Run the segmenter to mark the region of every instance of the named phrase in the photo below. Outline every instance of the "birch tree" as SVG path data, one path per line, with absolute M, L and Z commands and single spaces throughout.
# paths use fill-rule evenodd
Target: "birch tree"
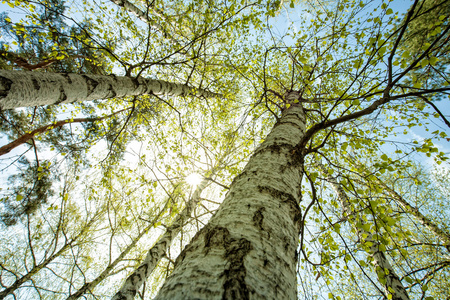
M 428 288 L 432 275 L 408 285 L 409 270 L 389 256 L 379 258 L 379 265 L 389 266 L 387 275 L 396 275 L 395 284 L 388 285 L 384 291 L 370 279 L 371 268 L 359 262 L 362 250 L 374 255 L 379 253 L 359 239 L 358 232 L 341 233 L 342 214 L 336 218 L 335 206 L 314 163 L 319 156 L 325 160 L 327 169 L 341 172 L 342 185 L 355 201 L 348 201 L 363 219 L 383 223 L 366 229 L 365 234 L 380 237 L 379 247 L 385 246 L 393 253 L 404 252 L 402 239 L 413 238 L 417 231 L 401 232 L 401 218 L 396 216 L 385 198 L 380 197 L 379 185 L 363 184 L 356 168 L 345 160 L 350 152 L 357 159 L 367 157 L 377 172 L 405 172 L 408 156 L 422 153 L 445 165 L 448 157 L 436 146 L 447 138 L 445 130 L 430 131 L 425 139 L 415 138 L 410 130 L 420 127 L 431 128 L 430 121 L 445 122 L 445 114 L 431 113 L 425 106 L 448 94 L 449 79 L 444 72 L 442 86 L 431 85 L 430 76 L 412 79 L 415 71 L 433 67 L 446 45 L 449 30 L 448 17 L 430 13 L 435 24 L 423 47 L 413 53 L 401 47 L 408 38 L 407 30 L 419 16 L 426 15 L 441 4 L 422 9 L 422 1 L 411 2 L 411 8 L 402 16 L 387 2 L 357 2 L 349 1 L 305 7 L 294 3 L 270 2 L 245 3 L 155 1 L 154 6 L 145 11 L 141 2 L 117 1 L 96 3 L 107 13 L 86 30 L 92 37 L 92 46 L 104 50 L 111 62 L 121 67 L 125 76 L 120 78 L 86 74 L 78 75 L 39 74 L 39 78 L 60 78 L 56 89 L 37 82 L 41 90 L 53 93 L 55 101 L 79 101 L 112 98 L 94 102 L 93 109 L 101 110 L 112 104 L 116 111 L 135 104 L 148 103 L 149 98 L 158 103 L 150 119 L 145 113 L 129 114 L 117 134 L 108 139 L 108 149 L 120 148 L 120 155 L 94 156 L 93 160 L 100 168 L 99 185 L 106 190 L 103 196 L 116 194 L 117 186 L 125 191 L 132 182 L 141 182 L 139 192 L 151 186 L 160 193 L 173 178 L 184 177 L 190 165 L 203 165 L 215 160 L 222 149 L 241 143 L 233 152 L 233 159 L 218 176 L 218 182 L 231 182 L 225 197 L 218 191 L 211 201 L 220 205 L 215 214 L 205 207 L 210 220 L 195 218 L 199 225 L 195 235 L 178 256 L 174 265 L 168 262 L 167 279 L 155 299 L 242 299 L 254 298 L 291 299 L 322 295 L 328 289 L 330 298 L 342 299 L 333 287 L 351 282 L 358 290 L 354 297 L 407 299 L 406 293 L 424 298 L 434 295 Z M 107 232 L 111 253 L 132 235 L 139 236 L 141 225 L 139 209 L 154 207 L 141 197 L 136 206 L 128 200 L 112 205 Z M 131 293 L 116 298 L 130 299 L 141 290 L 149 260 L 145 260 L 139 280 L 125 280 L 124 271 L 117 282 L 103 281 L 91 292 L 93 297 L 111 297 L 124 284 Z M 59 289 L 66 296 L 74 295 L 75 288 L 90 282 L 89 264 L 82 264 L 80 256 L 74 254 L 74 264 L 64 272 L 64 287 Z M 152 92 L 147 99 L 142 96 L 149 91 L 143 78 L 158 74 L 158 79 L 195 87 L 181 97 L 171 97 L 160 89 Z M 137 245 L 133 264 L 124 264 L 124 269 L 137 269 L 150 247 Z M 281 7 L 291 17 L 285 32 L 276 31 L 273 26 L 284 16 Z M 139 158 L 139 168 L 127 167 L 126 153 L 137 153 Z M 130 91 L 136 79 L 140 82 L 132 100 L 118 97 L 131 94 L 111 90 Z M 132 141 L 150 144 L 153 154 L 142 153 Z M 214 97 L 186 97 L 205 90 L 214 92 Z M 9 78 L 1 82 L 5 91 L 13 91 L 13 79 Z M 80 95 L 68 95 L 74 90 L 67 78 L 73 83 L 80 82 Z M 405 128 L 407 141 L 391 140 L 403 133 L 398 128 Z M 316 285 L 298 287 L 305 277 Z M 385 230 L 390 239 L 382 240 L 377 229 Z M 108 19 L 120 29 L 116 32 L 106 25 Z M 131 46 L 121 48 L 107 47 L 121 42 Z M 33 70 L 29 83 L 40 80 Z M 368 281 L 358 280 L 357 271 L 365 275 Z M 147 295 L 155 292 L 152 287 L 143 287 Z M 161 19 L 173 21 L 173 26 L 162 23 Z M 44 104 L 51 97 L 41 96 Z M 61 103 L 55 107 L 74 107 Z M 140 173 L 146 166 L 150 173 Z M 14 91 L 21 91 L 19 82 Z M 395 18 L 402 20 L 394 26 Z

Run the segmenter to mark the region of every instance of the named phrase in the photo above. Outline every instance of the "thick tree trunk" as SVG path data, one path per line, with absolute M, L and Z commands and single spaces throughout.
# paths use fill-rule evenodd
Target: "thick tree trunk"
M 198 186 L 183 210 L 176 218 L 163 235 L 148 252 L 146 257 L 139 267 L 128 277 L 120 289 L 112 299 L 115 300 L 133 300 L 137 292 L 142 285 L 153 271 L 159 262 L 165 255 L 169 246 L 171 245 L 173 240 L 180 232 L 185 223 L 191 215 L 200 200 L 201 193 L 210 181 L 208 179 L 204 179 Z
M 383 251 L 380 250 L 380 243 L 369 230 L 365 230 L 364 227 L 360 227 L 356 226 L 355 222 L 350 221 L 360 238 L 360 240 L 370 244 L 368 252 L 372 259 L 372 262 L 376 270 L 380 284 L 384 285 L 385 291 L 385 295 L 387 299 L 400 300 L 410 300 L 409 296 L 407 292 Z M 351 217 L 352 211 L 350 202 L 345 191 L 340 183 L 335 178 L 330 175 L 325 167 L 319 163 L 319 167 L 325 175 L 327 180 L 330 184 L 337 195 L 342 207 L 345 217 Z M 364 221 L 357 216 L 355 219 L 364 225 Z M 391 294 L 392 298 L 387 297 Z
M 301 199 L 301 183 L 303 172 L 303 156 L 297 153 L 295 147 L 304 136 L 305 128 L 305 116 L 302 107 L 294 105 L 284 111 L 282 116 L 265 140 L 254 153 L 242 173 L 235 178 L 221 206 L 205 227 L 199 231 L 178 257 L 172 274 L 165 283 L 155 299 L 297 299 L 297 283 L 296 272 L 298 239 L 301 228 L 301 212 L 299 206 Z
M 207 97 L 214 97 L 219 95 L 204 90 L 198 89 L 182 84 L 178 84 L 160 80 L 109 75 L 87 75 L 51 73 L 23 71 L 0 70 L 0 110 L 31 106 L 37 106 L 93 100 L 117 97 L 133 96 L 153 94 L 166 94 L 174 96 L 182 96 L 193 95 Z

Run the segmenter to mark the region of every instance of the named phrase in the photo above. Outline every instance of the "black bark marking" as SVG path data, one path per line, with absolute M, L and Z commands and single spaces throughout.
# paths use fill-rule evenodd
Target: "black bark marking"
M 138 268 L 138 272 L 139 272 L 143 270 L 143 273 L 145 277 L 148 277 L 149 273 L 148 275 L 148 264 L 144 264 L 142 265 Z M 141 278 L 141 276 L 139 273 L 139 278 Z
M 66 100 L 67 98 L 67 96 L 63 87 L 64 86 L 60 86 L 60 94 L 59 98 L 56 102 L 55 104 L 59 104 Z
M 82 75 L 82 76 L 86 81 L 88 93 L 87 97 L 88 96 L 90 96 L 94 91 L 98 85 L 99 83 L 97 81 L 86 75 Z
M 265 211 L 265 207 L 260 207 L 254 214 L 253 219 L 254 225 L 258 227 L 261 232 L 265 231 L 263 227 L 263 223 L 264 217 L 263 212 Z
M 67 80 L 68 84 L 72 84 L 73 81 L 72 80 L 68 73 L 62 73 L 61 75 Z
M 109 84 L 109 89 L 108 87 L 109 94 L 107 98 L 112 98 L 116 97 L 117 94 L 112 85 L 113 84 Z
M 131 79 L 135 89 L 139 88 L 141 84 L 141 83 L 138 78 L 132 77 Z
M 0 76 L 0 98 L 5 98 L 8 94 L 9 90 L 10 91 L 13 81 L 8 78 Z
M 35 90 L 39 90 L 40 89 L 40 85 L 37 79 L 33 78 L 32 79 L 32 83 Z
M 261 193 L 267 193 L 274 197 L 275 198 L 281 200 L 281 202 L 287 203 L 289 205 L 290 209 L 291 217 L 295 224 L 299 227 L 300 225 L 301 215 L 301 211 L 299 205 L 298 205 L 296 200 L 291 194 L 281 191 L 275 189 L 267 186 L 258 186 L 258 191 Z
M 252 249 L 251 242 L 243 238 L 238 239 L 236 238 L 232 238 L 228 229 L 221 227 L 216 227 L 208 230 L 204 236 L 204 240 L 206 253 L 208 253 L 209 248 L 214 247 L 224 248 L 225 250 L 224 258 L 228 261 L 228 267 L 221 275 L 225 277 L 224 288 L 222 299 L 226 300 L 231 299 L 249 299 L 250 294 L 249 289 L 245 283 L 246 271 L 244 263 L 244 258 Z
M 253 156 L 257 155 L 264 152 L 269 151 L 272 153 L 280 154 L 282 149 L 285 148 L 286 148 L 290 151 L 291 151 L 296 147 L 292 145 L 287 143 L 274 143 L 258 149 L 254 152 Z
M 224 285 L 224 292 L 221 299 L 249 299 L 249 290 L 245 282 L 246 273 L 246 269 L 244 263 L 244 258 L 252 248 L 251 243 L 247 240 L 243 238 L 239 239 L 230 239 L 230 243 L 225 244 L 226 253 L 226 257 L 229 263 L 229 268 L 223 272 L 226 279 Z

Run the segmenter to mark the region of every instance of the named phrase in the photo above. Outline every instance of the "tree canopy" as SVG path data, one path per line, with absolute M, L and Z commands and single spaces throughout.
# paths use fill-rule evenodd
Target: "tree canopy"
M 239 191 L 240 182 L 253 180 L 249 174 L 261 170 L 292 190 L 277 190 L 260 181 L 259 191 L 290 205 L 296 231 L 269 223 L 267 214 L 273 207 L 257 207 L 251 220 L 263 245 L 275 240 L 276 231 L 295 232 L 295 244 L 286 241 L 278 247 L 295 251 L 291 266 L 298 286 L 282 295 L 296 295 L 298 299 L 441 299 L 450 298 L 449 145 L 449 75 L 450 0 L 381 1 L 220 1 L 98 0 L 82 1 L 54 0 L 18 1 L 8 0 L 1 3 L 0 74 L 0 165 L 3 182 L 0 192 L 0 299 L 104 299 L 155 298 L 163 285 L 159 299 L 170 296 L 171 274 L 178 276 L 203 234 L 206 246 L 217 242 L 207 224 L 211 218 L 217 223 Z M 232 287 L 216 298 L 238 299 L 252 293 L 249 274 L 242 272 L 244 256 L 256 250 L 221 226 L 224 253 L 234 258 L 228 270 L 238 282 L 221 278 Z M 254 163 L 264 152 L 288 158 L 282 168 L 275 168 L 272 161 L 262 164 Z M 237 231 L 247 220 L 231 219 Z M 262 259 L 264 268 L 276 268 L 269 259 Z M 281 251 L 267 256 L 285 257 Z

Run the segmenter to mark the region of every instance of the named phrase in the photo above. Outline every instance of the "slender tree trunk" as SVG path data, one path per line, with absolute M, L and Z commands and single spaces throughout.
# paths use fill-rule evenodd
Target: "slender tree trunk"
M 419 222 L 433 233 L 443 244 L 450 252 L 450 234 L 443 230 L 420 212 L 418 208 L 411 205 L 400 195 L 393 189 L 388 186 L 377 177 L 377 183 L 381 185 L 386 192 L 408 213 L 409 213 L 418 219 Z
M 235 178 L 221 206 L 205 227 L 199 231 L 178 257 L 172 274 L 165 282 L 156 299 L 297 299 L 297 282 L 296 273 L 298 238 L 301 229 L 300 192 L 303 169 L 302 153 L 297 153 L 295 147 L 304 136 L 305 126 L 305 116 L 301 105 L 293 105 L 284 111 L 282 116 L 265 140 L 253 154 L 242 173 Z
M 443 230 L 437 225 L 428 218 L 422 214 L 418 208 L 411 205 L 399 194 L 392 188 L 390 187 L 382 180 L 369 171 L 361 162 L 357 162 L 358 167 L 363 171 L 366 176 L 370 176 L 371 180 L 375 179 L 376 183 L 380 185 L 384 189 L 385 193 L 389 194 L 407 213 L 409 213 L 418 219 L 419 222 L 429 230 L 441 241 L 448 251 L 450 251 L 450 233 Z
M 44 268 L 55 259 L 65 252 L 72 245 L 85 234 L 97 219 L 97 216 L 94 216 L 82 229 L 79 234 L 69 241 L 68 241 L 55 253 L 45 259 L 40 263 L 36 265 L 24 275 L 16 280 L 15 282 L 5 289 L 0 292 L 0 300 L 5 298 L 8 295 L 12 293 L 19 288 L 22 284 L 31 279 L 32 276 L 36 274 Z
M 133 300 L 137 292 L 153 271 L 159 262 L 165 255 L 169 246 L 172 244 L 174 238 L 180 233 L 183 226 L 190 217 L 200 200 L 201 193 L 206 187 L 209 182 L 209 179 L 203 179 L 194 192 L 192 196 L 180 214 L 176 218 L 163 235 L 149 251 L 146 257 L 139 267 L 128 277 L 120 289 L 111 300 Z
M 122 112 L 132 108 L 127 108 L 113 113 L 107 116 L 95 118 L 75 118 L 57 121 L 51 124 L 46 125 L 29 132 L 28 132 L 9 143 L 1 147 L 0 148 L 0 156 L 8 153 L 15 148 L 25 143 L 36 135 L 56 128 L 61 127 L 66 124 L 70 124 L 88 122 L 93 122 L 100 121 Z
M 111 272 L 116 266 L 120 262 L 121 262 L 126 255 L 133 249 L 141 238 L 155 225 L 153 221 L 152 224 L 148 225 L 133 241 L 131 244 L 126 247 L 124 251 L 122 251 L 120 255 L 103 270 L 93 281 L 87 282 L 80 288 L 74 293 L 69 296 L 66 300 L 72 300 L 77 299 L 88 291 L 92 291 L 98 284 L 108 277 Z
M 152 28 L 161 32 L 165 35 L 167 34 L 161 26 L 161 25 L 154 21 L 149 17 L 149 14 L 141 10 L 136 6 L 132 3 L 126 0 L 111 0 L 112 2 L 121 7 L 122 7 L 133 14 L 141 20 L 151 26 Z M 151 16 L 152 15 L 158 14 L 150 7 L 147 8 L 152 11 L 151 12 Z M 160 17 L 159 13 L 158 16 Z
M 174 96 L 182 96 L 193 95 L 207 97 L 214 97 L 219 95 L 204 90 L 198 89 L 182 84 L 178 84 L 160 80 L 110 75 L 81 75 L 69 73 L 65 74 L 61 73 L 51 73 L 23 71 L 0 70 L 0 110 L 31 106 L 38 106 L 109 98 L 131 96 L 154 94 L 166 94 Z
M 410 300 L 409 296 L 407 292 L 383 251 L 380 250 L 380 243 L 369 230 L 365 230 L 364 227 L 360 227 L 356 226 L 355 222 L 349 221 L 354 228 L 361 240 L 372 245 L 368 248 L 368 252 L 372 259 L 372 262 L 375 267 L 379 282 L 385 287 L 385 295 L 387 299 L 400 300 Z M 350 217 L 352 213 L 350 202 L 345 191 L 342 186 L 337 180 L 337 179 L 331 176 L 323 165 L 319 163 L 319 167 L 325 175 L 327 180 L 331 185 L 338 197 L 343 209 L 344 214 L 346 217 Z M 364 223 L 361 218 L 355 217 L 363 225 Z M 392 298 L 387 297 L 391 294 Z

